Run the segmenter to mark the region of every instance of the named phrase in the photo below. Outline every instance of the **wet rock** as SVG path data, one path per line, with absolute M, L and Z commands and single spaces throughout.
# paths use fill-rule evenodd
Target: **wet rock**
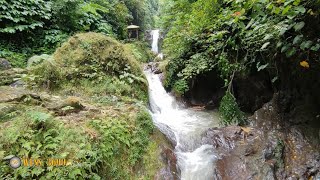
M 162 72 L 159 67 L 159 64 L 161 63 L 157 62 L 151 62 L 147 64 L 147 69 L 150 69 L 154 74 L 158 74 L 162 73 Z
M 0 70 L 6 70 L 11 68 L 11 65 L 9 61 L 5 59 L 1 58 L 0 59 Z
M 161 148 L 161 157 L 163 161 L 166 166 L 159 171 L 155 177 L 156 180 L 175 180 L 179 179 L 178 176 L 179 172 L 177 168 L 177 159 L 173 151 L 170 147 L 166 147 L 164 146 L 162 147 Z
M 204 144 L 212 144 L 216 149 L 219 158 L 216 163 L 215 176 L 216 179 L 303 179 L 316 179 L 320 174 L 320 143 L 313 143 L 315 135 L 313 139 L 309 139 L 304 135 L 309 131 L 303 131 L 299 125 L 289 125 L 282 120 L 281 115 L 277 109 L 277 105 L 272 102 L 266 104 L 260 109 L 250 118 L 253 122 L 253 126 L 249 128 L 245 128 L 236 126 L 209 129 L 204 135 L 202 139 Z M 318 129 L 314 130 L 310 125 L 308 130 L 314 132 L 314 135 L 318 133 Z
M 154 180 L 174 180 L 174 178 L 169 167 L 164 167 L 166 168 L 162 168 L 159 172 L 158 171 L 154 178 Z

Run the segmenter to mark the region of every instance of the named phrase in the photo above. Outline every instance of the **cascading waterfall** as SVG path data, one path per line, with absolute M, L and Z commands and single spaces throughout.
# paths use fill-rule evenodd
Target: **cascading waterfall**
M 159 39 L 160 31 L 158 30 L 153 30 L 151 31 L 152 41 L 152 51 L 157 54 L 159 53 L 158 43 Z
M 164 133 L 170 140 L 176 142 L 175 150 L 174 151 L 177 157 L 177 163 L 181 172 L 181 180 L 206 180 L 213 179 L 214 161 L 216 158 L 213 146 L 209 145 L 201 145 L 201 134 L 211 127 L 217 127 L 219 122 L 218 121 L 217 114 L 213 112 L 197 111 L 190 108 L 186 108 L 176 100 L 173 96 L 166 92 L 162 84 L 158 75 L 154 74 L 150 71 L 146 69 L 145 73 L 149 84 L 149 92 L 151 112 L 154 123 L 160 131 Z M 153 36 L 152 50 L 155 52 L 158 48 L 159 29 L 152 32 Z

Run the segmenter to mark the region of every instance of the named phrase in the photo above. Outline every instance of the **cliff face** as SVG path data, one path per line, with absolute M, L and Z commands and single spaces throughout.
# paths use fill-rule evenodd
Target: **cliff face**
M 207 131 L 202 140 L 204 144 L 210 144 L 215 146 L 220 157 L 216 163 L 216 170 L 215 175 L 217 179 L 307 179 L 316 179 L 320 177 L 320 166 L 319 139 L 320 133 L 318 128 L 305 125 L 306 124 L 293 125 L 284 121 L 279 112 L 277 102 L 278 94 L 276 94 L 271 102 L 267 103 L 260 109 L 253 114 L 250 118 L 252 126 L 246 127 L 232 126 L 221 128 L 211 129 Z

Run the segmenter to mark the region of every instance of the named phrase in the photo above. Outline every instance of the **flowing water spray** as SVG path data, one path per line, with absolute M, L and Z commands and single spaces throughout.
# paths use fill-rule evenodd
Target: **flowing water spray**
M 210 145 L 201 145 L 201 134 L 211 127 L 217 127 L 219 122 L 218 121 L 217 114 L 213 112 L 197 111 L 190 108 L 186 108 L 176 100 L 173 96 L 166 92 L 162 84 L 158 75 L 154 74 L 150 71 L 146 69 L 145 74 L 149 84 L 149 92 L 151 112 L 154 123 L 158 128 L 162 132 L 172 141 L 176 144 L 174 152 L 177 157 L 177 163 L 181 173 L 181 179 L 186 180 L 208 180 L 213 179 L 214 161 L 216 158 L 213 147 Z M 152 32 L 153 38 L 152 49 L 155 53 L 158 49 L 158 39 L 154 39 L 159 37 L 159 30 L 155 30 Z
M 157 54 L 159 53 L 158 43 L 159 39 L 160 31 L 158 30 L 153 30 L 151 31 L 152 41 L 153 39 L 152 44 L 152 51 Z

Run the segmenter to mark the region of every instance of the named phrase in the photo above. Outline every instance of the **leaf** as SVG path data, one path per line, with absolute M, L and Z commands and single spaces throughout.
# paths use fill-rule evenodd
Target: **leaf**
M 279 35 L 281 36 L 284 35 L 287 30 L 288 30 L 287 27 L 283 27 L 281 28 L 280 29 Z
M 286 52 L 288 48 L 289 50 L 289 45 L 286 45 L 281 48 L 281 53 L 285 52 L 285 50 Z
M 271 81 L 273 83 L 278 80 L 278 76 L 274 77 Z
M 312 43 L 312 41 L 308 40 L 309 41 L 305 41 L 301 43 L 300 48 L 304 50 L 311 47 Z
M 296 52 L 296 48 L 291 48 L 288 52 L 287 50 L 286 56 L 289 57 L 293 56 Z
M 0 159 L 1 161 L 4 157 L 5 151 L 0 151 Z
M 282 15 L 284 15 L 290 10 L 292 6 L 290 5 L 286 7 L 285 7 L 282 12 Z
M 278 48 L 282 46 L 282 42 L 280 41 L 279 41 L 276 46 Z
M 263 44 L 261 48 L 261 50 L 265 49 L 270 43 L 271 42 L 267 42 Z
M 281 10 L 279 7 L 276 7 L 273 9 L 275 14 L 279 14 Z
M 9 155 L 5 157 L 4 156 L 3 160 L 9 160 L 14 157 L 16 156 L 12 155 Z
M 259 62 L 257 65 L 257 70 L 258 72 L 266 68 L 269 64 L 270 63 L 268 63 L 264 65 L 259 66 Z
M 295 31 L 299 31 L 304 27 L 305 23 L 304 22 L 301 22 L 297 23 L 294 27 Z
M 31 146 L 35 144 L 32 142 L 27 142 L 23 144 L 22 143 L 22 147 L 26 148 L 27 150 L 31 150 Z
M 296 11 L 302 13 L 302 14 L 306 12 L 306 10 L 303 6 L 299 6 L 295 8 Z
M 320 48 L 320 44 L 317 44 L 311 47 L 312 52 L 313 51 L 318 51 Z
M 300 43 L 301 39 L 303 36 L 304 35 L 298 35 L 294 38 L 293 43 L 294 44 Z
M 267 34 L 264 38 L 263 40 L 267 40 L 271 38 L 273 36 L 271 34 Z
M 76 179 L 77 174 L 78 175 L 81 175 L 81 170 L 79 169 L 74 169 L 69 175 L 70 178 L 75 179 Z
M 305 60 L 300 62 L 300 66 L 304 67 L 305 68 L 309 68 L 310 67 L 308 62 Z

